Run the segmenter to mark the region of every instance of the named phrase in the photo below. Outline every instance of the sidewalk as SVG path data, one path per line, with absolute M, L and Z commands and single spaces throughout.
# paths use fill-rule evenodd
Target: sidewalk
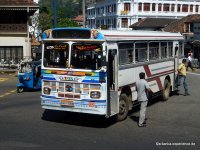
M 18 70 L 16 69 L 4 69 L 0 68 L 0 74 L 11 74 L 16 75 Z

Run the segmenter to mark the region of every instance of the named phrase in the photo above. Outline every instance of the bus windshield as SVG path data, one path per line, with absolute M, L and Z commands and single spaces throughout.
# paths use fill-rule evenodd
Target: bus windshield
M 97 70 L 101 68 L 102 64 L 101 62 L 102 54 L 102 44 L 88 43 L 75 43 L 72 45 L 71 60 L 71 64 L 72 68 L 81 69 Z
M 60 68 L 66 68 L 66 67 L 68 63 L 69 49 L 69 45 L 66 43 L 46 43 L 44 47 L 44 65 L 45 67 Z

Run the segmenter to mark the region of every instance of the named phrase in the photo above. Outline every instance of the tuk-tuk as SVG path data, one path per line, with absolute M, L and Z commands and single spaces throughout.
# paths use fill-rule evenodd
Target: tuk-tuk
M 37 90 L 41 89 L 41 61 L 33 61 L 29 62 L 22 62 L 19 67 L 18 75 L 19 83 L 17 85 L 17 92 L 20 93 L 24 91 L 26 89 L 32 89 Z

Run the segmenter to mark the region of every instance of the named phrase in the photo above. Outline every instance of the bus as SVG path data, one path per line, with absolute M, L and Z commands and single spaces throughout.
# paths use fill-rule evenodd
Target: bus
M 138 101 L 137 100 L 136 81 L 139 80 L 139 73 L 144 72 L 149 85 L 154 94 L 162 97 L 163 101 L 169 98 L 170 92 L 176 89 L 174 85 L 177 67 L 181 60 L 184 54 L 184 45 L 183 36 L 179 33 L 172 33 L 160 31 L 130 31 L 100 30 L 85 28 L 54 28 L 44 31 L 43 35 L 42 54 L 42 79 L 41 102 L 42 108 L 49 110 L 55 110 L 102 115 L 107 118 L 113 116 L 119 121 L 126 119 L 128 113 Z

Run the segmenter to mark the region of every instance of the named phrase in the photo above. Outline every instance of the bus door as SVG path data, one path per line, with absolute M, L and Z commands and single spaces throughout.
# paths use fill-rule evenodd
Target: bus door
M 112 116 L 118 113 L 119 109 L 118 94 L 118 59 L 117 54 L 118 56 L 117 48 L 117 44 L 107 45 L 108 55 L 108 66 L 107 64 L 108 70 L 108 83 L 107 87 L 108 91 L 108 99 L 107 116 Z

